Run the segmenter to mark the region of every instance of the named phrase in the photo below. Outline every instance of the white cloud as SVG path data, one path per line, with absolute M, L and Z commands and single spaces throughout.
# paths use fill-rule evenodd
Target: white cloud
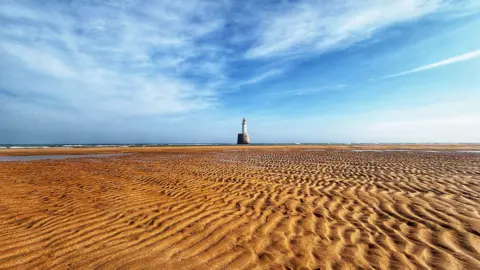
M 285 69 L 275 68 L 277 69 L 272 69 L 255 76 L 245 81 L 238 83 L 237 86 L 243 86 L 247 85 L 256 84 L 266 80 L 270 78 L 278 76 L 284 73 L 285 71 Z
M 476 123 L 480 123 L 480 112 L 479 108 L 478 95 L 468 97 L 470 99 L 453 99 L 449 102 L 440 102 L 418 106 L 408 107 L 401 109 L 385 109 L 369 114 L 360 115 L 361 118 L 369 120 L 363 124 L 365 133 L 374 134 L 374 141 L 382 137 L 384 141 L 423 142 L 480 142 L 480 126 Z
M 129 1 L 120 1 L 96 3 L 81 1 L 51 3 L 29 2 L 11 2 L 1 1 L 0 6 L 0 17 L 2 24 L 0 31 L 0 56 L 14 65 L 11 69 L 2 70 L 7 81 L 3 81 L 2 86 L 15 91 L 34 91 L 54 97 L 64 103 L 82 111 L 112 112 L 127 115 L 179 113 L 208 108 L 216 105 L 216 92 L 214 85 L 225 78 L 223 58 L 217 56 L 217 45 L 200 40 L 221 28 L 223 21 L 222 16 L 212 16 L 219 7 L 204 1 L 192 1 L 187 5 L 173 1 L 167 2 L 152 2 L 139 5 Z M 15 78 L 14 73 L 29 76 L 30 84 L 26 85 Z M 33 77 L 26 74 L 38 74 Z M 204 78 L 197 82 L 199 76 Z
M 261 119 L 257 117 L 248 117 L 252 137 L 257 142 L 325 142 L 357 143 L 380 142 L 386 143 L 393 142 L 399 143 L 420 142 L 448 142 L 452 143 L 463 142 L 480 143 L 480 108 L 477 95 L 470 101 L 454 100 L 450 102 L 440 102 L 410 106 L 406 106 L 397 109 L 372 107 L 370 112 L 366 111 L 350 112 L 346 109 L 343 113 L 326 112 L 319 114 L 311 114 L 300 117 L 287 115 L 277 116 L 267 119 Z M 281 132 L 277 132 L 280 126 L 289 127 Z
M 439 67 L 452 64 L 459 62 L 465 61 L 480 57 L 480 49 L 463 54 L 459 55 L 449 58 L 430 64 L 419 67 L 398 73 L 393 74 L 383 77 L 386 78 L 391 78 L 410 74 Z
M 277 91 L 269 92 L 265 93 L 265 96 L 276 97 L 282 98 L 283 97 L 297 96 L 310 95 L 326 91 L 333 91 L 342 89 L 348 86 L 344 84 L 336 84 L 338 85 L 324 86 L 312 88 L 305 88 Z
M 479 112 L 467 114 L 458 113 L 450 116 L 425 117 L 421 116 L 415 116 L 411 118 L 406 116 L 401 119 L 394 120 L 386 122 L 380 122 L 371 124 L 371 126 L 366 126 L 366 130 L 377 136 L 374 140 L 378 140 L 379 137 L 382 137 L 384 141 L 413 142 L 480 142 L 480 127 L 476 124 L 480 122 L 480 115 Z
M 262 13 L 257 31 L 257 39 L 255 44 L 245 53 L 245 57 L 250 59 L 271 57 L 314 52 L 328 51 L 346 47 L 369 38 L 380 30 L 392 25 L 413 20 L 432 13 L 449 10 L 456 1 L 436 0 L 408 0 L 400 1 L 370 0 L 362 1 L 350 0 L 328 1 L 307 0 L 298 2 L 283 4 L 273 11 Z
M 75 73 L 66 65 L 62 61 L 51 55 L 45 52 L 40 51 L 24 46 L 17 44 L 12 44 L 4 42 L 0 44 L 0 50 L 4 50 L 8 54 L 12 55 L 21 60 L 29 69 L 36 70 L 46 75 L 62 78 L 70 78 L 75 76 Z

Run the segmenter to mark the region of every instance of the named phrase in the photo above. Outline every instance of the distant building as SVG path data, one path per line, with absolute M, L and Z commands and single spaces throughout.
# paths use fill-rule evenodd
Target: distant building
M 247 130 L 247 123 L 245 118 L 243 118 L 242 125 L 242 133 L 239 133 L 237 139 L 237 144 L 248 144 L 250 143 L 250 139 Z

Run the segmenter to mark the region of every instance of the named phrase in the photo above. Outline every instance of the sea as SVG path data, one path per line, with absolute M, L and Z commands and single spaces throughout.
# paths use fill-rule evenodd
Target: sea
M 145 144 L 0 144 L 0 149 L 30 149 L 53 148 L 112 148 L 138 147 L 149 147 L 182 146 L 211 146 L 220 145 L 218 146 L 227 145 L 233 145 L 233 144 L 211 143 L 213 144 L 203 143 L 184 143 L 164 144 L 149 143 Z
M 117 148 L 140 147 L 160 147 L 183 146 L 229 146 L 238 145 L 235 143 L 144 143 L 122 144 L 99 143 L 99 144 L 91 143 L 93 144 L 0 144 L 0 149 L 30 149 L 53 148 Z M 248 145 L 262 145 L 266 146 L 285 145 L 315 145 L 319 146 L 324 145 L 326 146 L 331 145 L 359 146 L 366 145 L 405 145 L 441 145 L 445 143 L 300 143 L 296 142 L 294 143 L 252 143 Z M 470 145 L 467 143 L 446 143 L 452 145 Z M 377 150 L 381 152 L 386 150 Z

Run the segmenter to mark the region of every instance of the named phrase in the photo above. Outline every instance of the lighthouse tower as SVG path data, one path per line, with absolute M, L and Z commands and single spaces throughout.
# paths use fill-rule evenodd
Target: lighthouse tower
M 237 144 L 249 144 L 250 142 L 249 136 L 247 130 L 247 123 L 245 118 L 243 118 L 242 123 L 242 133 L 239 133 L 237 139 Z

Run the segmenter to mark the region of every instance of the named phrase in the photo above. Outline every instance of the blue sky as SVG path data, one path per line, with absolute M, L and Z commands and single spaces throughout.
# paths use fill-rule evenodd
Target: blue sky
M 0 7 L 0 143 L 206 143 L 213 142 L 234 143 L 243 117 L 247 118 L 252 142 L 317 142 L 321 143 L 394 142 L 480 142 L 480 2 L 475 0 L 435 0 L 249 1 L 155 1 L 133 0 L 97 1 L 44 1 L 2 0 Z

